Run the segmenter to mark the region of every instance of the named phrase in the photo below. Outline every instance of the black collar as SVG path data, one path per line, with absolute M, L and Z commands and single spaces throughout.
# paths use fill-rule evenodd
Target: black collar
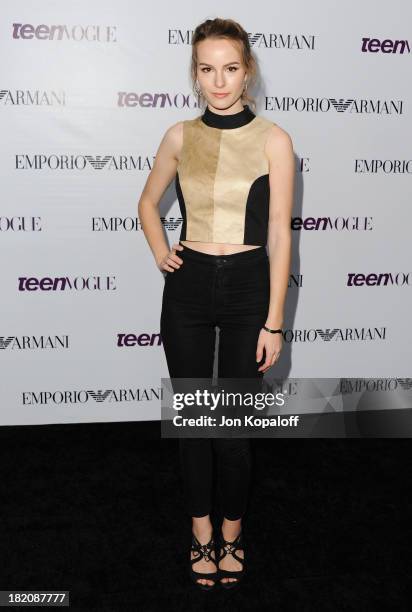
M 240 127 L 247 124 L 253 120 L 256 116 L 248 105 L 243 105 L 244 107 L 242 111 L 226 115 L 218 114 L 210 110 L 207 105 L 206 108 L 201 118 L 205 124 L 211 127 L 223 129 L 231 129 Z

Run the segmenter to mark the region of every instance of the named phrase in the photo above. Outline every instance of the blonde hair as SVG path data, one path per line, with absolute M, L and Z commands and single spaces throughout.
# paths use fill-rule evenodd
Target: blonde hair
M 257 78 L 257 64 L 251 50 L 248 34 L 239 23 L 231 19 L 226 19 L 216 18 L 214 19 L 208 19 L 196 27 L 193 33 L 191 44 L 192 44 L 192 51 L 190 71 L 190 75 L 192 83 L 192 88 L 196 96 L 198 95 L 195 89 L 195 85 L 197 80 L 197 70 L 198 66 L 197 55 L 197 44 L 202 41 L 208 38 L 223 38 L 236 41 L 239 45 L 243 63 L 247 72 L 247 89 L 242 92 L 242 103 L 247 104 L 256 112 L 256 103 L 254 97 L 249 95 L 248 91 L 250 87 L 254 85 Z

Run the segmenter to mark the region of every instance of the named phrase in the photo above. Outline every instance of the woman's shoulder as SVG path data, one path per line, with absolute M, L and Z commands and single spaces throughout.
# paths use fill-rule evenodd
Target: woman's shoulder
M 166 130 L 166 134 L 173 138 L 181 138 L 185 129 L 189 129 L 191 127 L 198 125 L 201 115 L 192 119 L 183 119 L 169 126 L 170 127 Z
M 179 121 L 174 123 L 169 126 L 166 131 L 166 134 L 170 134 L 172 137 L 180 134 L 183 130 L 185 120 L 181 120 Z
M 262 115 L 255 115 L 261 125 L 266 128 L 270 131 L 272 131 L 274 135 L 281 137 L 285 137 L 290 136 L 286 130 L 279 124 L 274 122 L 266 117 Z
M 267 136 L 266 145 L 270 147 L 271 146 L 279 146 L 284 148 L 293 146 L 292 139 L 289 133 L 280 125 L 265 117 L 261 115 L 257 115 L 259 122 L 265 132 Z

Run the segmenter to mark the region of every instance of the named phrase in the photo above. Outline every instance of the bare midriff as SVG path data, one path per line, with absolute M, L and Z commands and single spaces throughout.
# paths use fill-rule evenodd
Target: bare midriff
M 196 250 L 200 252 L 212 255 L 228 255 L 240 252 L 256 249 L 261 247 L 254 245 L 235 244 L 217 243 L 210 243 L 206 242 L 192 241 L 183 240 L 179 242 L 184 246 L 186 246 L 191 249 Z

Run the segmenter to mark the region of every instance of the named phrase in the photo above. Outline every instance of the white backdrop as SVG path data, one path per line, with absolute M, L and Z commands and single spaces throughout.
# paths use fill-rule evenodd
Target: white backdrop
M 411 220 L 411 38 L 412 5 L 405 1 L 365 1 L 217 2 L 139 3 L 125 0 L 72 2 L 3 0 L 0 9 L 0 67 L 1 175 L 0 240 L 1 255 L 1 424 L 19 424 L 159 419 L 161 378 L 169 376 L 159 333 L 163 277 L 156 266 L 137 217 L 137 203 L 162 136 L 172 123 L 199 115 L 189 82 L 190 36 L 197 24 L 207 18 L 232 17 L 247 29 L 263 80 L 257 92 L 258 112 L 290 133 L 296 154 L 293 260 L 285 314 L 286 340 L 281 360 L 269 375 L 286 374 L 297 377 L 410 377 L 411 348 L 410 313 L 411 309 L 410 236 Z M 170 246 L 180 239 L 181 220 L 173 182 L 161 201 L 161 212 Z M 314 229 L 310 219 L 329 218 L 326 229 Z

